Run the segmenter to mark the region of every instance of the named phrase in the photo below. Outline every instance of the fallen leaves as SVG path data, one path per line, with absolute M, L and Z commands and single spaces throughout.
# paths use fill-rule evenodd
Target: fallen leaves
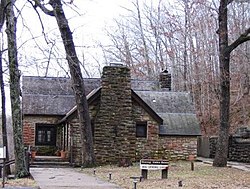
M 250 176 L 249 172 L 243 171 L 237 169 L 225 167 L 225 168 L 212 167 L 211 165 L 205 164 L 201 162 L 195 162 L 194 167 L 194 171 L 191 171 L 191 167 L 190 162 L 178 162 L 174 163 L 170 163 L 168 174 L 168 179 L 161 179 L 161 170 L 153 171 L 148 171 L 148 179 L 141 182 L 137 181 L 137 188 L 155 189 L 180 188 L 179 186 L 180 180 L 184 188 L 195 189 L 193 188 L 201 189 L 205 189 L 207 188 L 212 189 L 222 188 L 231 189 L 245 189 L 250 188 Z M 133 166 L 129 167 L 104 166 L 95 168 L 95 176 L 105 181 L 109 181 L 109 177 L 109 173 L 112 173 L 112 178 L 110 182 L 114 183 L 120 186 L 125 189 L 130 189 L 134 188 L 133 179 L 130 179 L 130 177 L 139 176 L 141 175 L 140 169 L 138 164 Z M 83 172 L 94 176 L 94 169 L 83 169 Z

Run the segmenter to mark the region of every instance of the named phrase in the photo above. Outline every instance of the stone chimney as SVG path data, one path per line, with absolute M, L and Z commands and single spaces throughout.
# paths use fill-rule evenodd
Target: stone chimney
M 160 85 L 161 90 L 162 89 L 166 89 L 170 91 L 171 91 L 171 74 L 167 72 L 169 71 L 166 69 L 164 70 L 160 73 L 159 79 Z
M 95 124 L 95 144 L 96 156 L 97 162 L 106 163 L 117 163 L 125 159 L 130 161 L 134 161 L 135 149 L 135 127 L 133 126 L 132 115 L 131 85 L 130 69 L 122 65 L 111 64 L 111 66 L 107 66 L 103 68 L 103 72 L 101 84 L 101 91 L 100 108 L 98 112 L 97 117 Z

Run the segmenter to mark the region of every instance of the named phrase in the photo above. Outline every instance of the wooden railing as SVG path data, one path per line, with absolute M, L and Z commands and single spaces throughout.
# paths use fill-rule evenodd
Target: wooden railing
M 0 159 L 4 161 L 0 163 L 0 178 L 2 178 L 2 188 L 4 188 L 5 182 L 6 173 L 5 172 L 5 167 L 7 166 L 15 163 L 15 159 L 7 161 L 4 160 L 6 159 Z M 28 172 L 29 172 L 30 164 L 30 152 L 26 152 L 26 158 L 25 156 L 26 160 L 26 164 Z
M 0 163 L 0 178 L 2 178 L 2 170 L 4 166 L 7 166 L 15 163 L 15 162 L 14 158 L 13 160 L 11 160 Z
M 2 188 L 4 188 L 5 182 L 5 167 L 7 166 L 15 163 L 15 160 L 12 160 L 6 161 L 4 159 L 2 163 L 0 163 L 0 178 L 2 178 Z

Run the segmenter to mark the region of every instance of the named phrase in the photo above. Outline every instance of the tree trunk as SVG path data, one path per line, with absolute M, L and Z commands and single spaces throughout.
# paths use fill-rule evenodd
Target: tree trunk
M 223 167 L 227 165 L 228 146 L 229 130 L 230 125 L 229 121 L 230 105 L 230 66 L 229 68 L 230 62 L 230 53 L 235 49 L 241 44 L 245 42 L 250 40 L 250 36 L 249 35 L 250 31 L 250 27 L 235 40 L 232 44 L 228 45 L 228 32 L 227 23 L 228 19 L 227 12 L 227 7 L 232 1 L 225 0 L 221 0 L 219 10 L 219 27 L 218 31 L 219 37 L 219 53 L 220 75 L 220 118 L 219 137 L 217 143 L 217 147 L 214 161 L 212 166 Z
M 20 95 L 21 97 L 20 82 L 20 72 L 18 69 L 17 51 L 16 38 L 16 20 L 13 9 L 14 3 L 12 0 L 8 0 L 6 10 L 6 29 L 8 45 L 9 70 L 10 78 L 10 93 L 11 101 L 12 119 L 14 139 L 15 162 L 15 176 L 18 178 L 24 177 L 29 175 L 26 165 L 25 160 L 25 155 L 23 141 L 22 123 L 21 106 Z
M 220 75 L 220 116 L 219 137 L 217 143 L 217 148 L 215 158 L 213 164 L 215 166 L 219 167 L 223 167 L 227 165 L 228 145 L 229 128 L 230 126 L 229 120 L 230 102 L 230 72 L 229 67 L 230 53 L 228 50 L 228 40 L 227 17 L 227 0 L 223 0 L 220 2 L 219 13 L 219 28 L 218 32 L 219 36 L 219 53 Z
M 81 133 L 82 153 L 82 166 L 86 167 L 91 166 L 95 163 L 93 143 L 91 124 L 89 113 L 88 105 L 85 92 L 84 84 L 81 72 L 80 65 L 75 49 L 75 46 L 73 40 L 72 33 L 70 29 L 62 7 L 61 0 L 50 0 L 49 4 L 53 7 L 54 16 L 56 17 L 57 22 L 61 35 L 66 53 L 66 56 L 70 70 L 73 87 L 75 94 L 76 101 L 79 121 Z
M 1 93 L 2 111 L 2 132 L 3 142 L 3 146 L 6 146 L 6 161 L 9 161 L 9 156 L 8 143 L 7 132 L 6 115 L 6 102 L 5 95 L 4 82 L 3 77 L 2 60 L 2 52 L 0 52 L 0 81 L 1 89 Z M 10 169 L 10 165 L 9 165 L 5 167 L 5 172 L 6 174 L 10 174 L 11 173 Z
M 6 102 L 4 85 L 3 74 L 2 58 L 2 54 L 3 52 L 1 50 L 0 55 L 0 78 L 1 92 L 2 112 L 2 130 L 3 142 L 3 146 L 6 146 L 6 161 L 9 161 L 8 141 L 7 135 L 6 114 Z M 5 21 L 5 10 L 6 2 L 7 1 L 3 0 L 0 3 L 0 32 L 2 29 L 3 25 Z M 5 173 L 10 174 L 10 165 L 9 165 L 5 167 Z

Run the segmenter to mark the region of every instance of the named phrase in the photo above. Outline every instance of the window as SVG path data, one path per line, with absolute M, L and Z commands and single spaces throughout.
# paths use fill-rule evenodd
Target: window
M 137 123 L 136 124 L 136 137 L 141 137 L 146 138 L 147 136 L 147 122 L 139 122 Z
M 95 128 L 95 124 L 94 120 L 91 120 L 91 124 L 92 134 L 93 139 L 94 137 Z
M 36 134 L 35 141 L 36 145 L 51 145 L 51 146 L 55 145 L 56 139 L 56 127 L 55 125 L 41 124 L 36 124 Z

